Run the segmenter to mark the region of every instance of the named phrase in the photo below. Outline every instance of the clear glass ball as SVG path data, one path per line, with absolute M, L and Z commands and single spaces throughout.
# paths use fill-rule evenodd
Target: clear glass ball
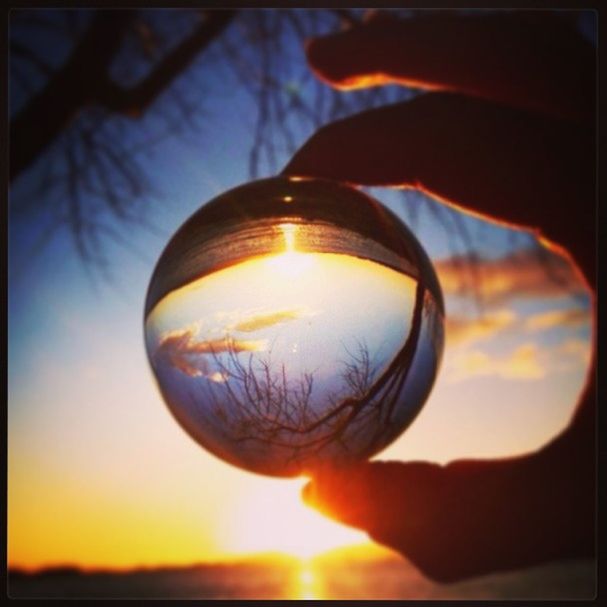
M 323 466 L 344 464 L 371 457 L 397 438 L 414 419 L 430 393 L 442 355 L 444 336 L 444 311 L 440 287 L 430 260 L 415 237 L 396 216 L 371 197 L 350 186 L 326 180 L 290 177 L 278 177 L 251 182 L 227 192 L 204 205 L 177 231 L 164 250 L 153 272 L 145 306 L 145 335 L 147 354 L 165 402 L 180 425 L 204 448 L 232 464 L 264 475 L 289 476 L 311 473 Z

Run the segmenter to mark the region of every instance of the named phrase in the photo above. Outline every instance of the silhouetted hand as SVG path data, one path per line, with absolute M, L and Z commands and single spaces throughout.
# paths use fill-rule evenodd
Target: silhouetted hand
M 545 244 L 572 258 L 592 290 L 595 286 L 595 241 L 594 50 L 568 23 L 547 13 L 523 12 L 461 16 L 439 12 L 431 16 L 407 20 L 375 19 L 343 32 L 310 41 L 307 48 L 308 59 L 317 76 L 337 88 L 353 88 L 388 82 L 413 85 L 435 91 L 404 102 L 368 111 L 324 126 L 305 143 L 282 173 L 330 178 L 355 184 L 416 187 L 448 204 L 498 222 L 537 232 Z M 368 531 L 373 539 L 403 552 L 430 578 L 444 581 L 540 563 L 546 560 L 595 555 L 595 360 L 594 356 L 589 379 L 569 428 L 537 453 L 508 459 L 459 461 L 443 466 L 428 463 L 368 462 L 352 468 L 324 472 L 304 489 L 304 499 L 333 518 Z

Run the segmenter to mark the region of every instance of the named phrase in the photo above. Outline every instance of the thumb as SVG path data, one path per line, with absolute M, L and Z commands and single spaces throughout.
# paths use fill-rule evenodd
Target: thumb
M 377 539 L 389 544 L 392 536 L 401 535 L 403 527 L 418 528 L 431 513 L 437 502 L 437 493 L 442 485 L 443 467 L 426 462 L 401 463 L 397 462 L 365 462 L 354 466 L 324 471 L 303 488 L 302 497 L 304 502 L 337 521 L 366 531 Z
M 373 507 L 368 497 L 370 489 L 370 473 L 368 464 L 364 463 L 346 468 L 338 468 L 328 469 L 316 473 L 313 479 L 302 490 L 303 501 L 308 505 L 318 510 L 330 518 L 354 527 L 365 528 L 367 520 Z

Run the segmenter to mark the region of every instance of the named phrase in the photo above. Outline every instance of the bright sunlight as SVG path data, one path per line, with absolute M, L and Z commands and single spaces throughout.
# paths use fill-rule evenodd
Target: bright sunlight
M 260 484 L 258 492 L 249 496 L 246 508 L 239 508 L 240 516 L 235 521 L 230 538 L 225 538 L 234 552 L 239 553 L 270 551 L 283 552 L 306 559 L 335 548 L 368 542 L 366 534 L 330 520 L 304 505 L 300 497 L 301 489 L 307 480 L 302 478 L 285 480 L 268 480 Z

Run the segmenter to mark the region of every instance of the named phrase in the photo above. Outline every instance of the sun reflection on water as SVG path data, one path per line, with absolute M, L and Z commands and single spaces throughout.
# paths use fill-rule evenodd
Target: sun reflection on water
M 315 571 L 314 564 L 312 559 L 301 559 L 298 577 L 298 587 L 294 598 L 307 600 L 322 599 L 321 590 L 318 575 Z

